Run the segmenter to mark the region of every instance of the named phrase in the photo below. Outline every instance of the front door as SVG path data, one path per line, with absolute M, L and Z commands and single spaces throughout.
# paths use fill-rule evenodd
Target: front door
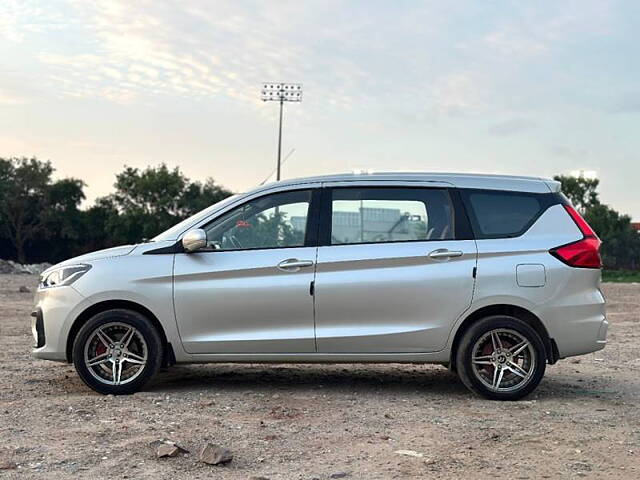
M 329 189 L 323 207 L 326 219 L 321 223 L 331 232 L 324 237 L 318 251 L 315 291 L 317 349 L 322 353 L 396 353 L 436 351 L 444 347 L 453 323 L 471 303 L 474 283 L 473 273 L 476 262 L 476 248 L 474 239 L 459 239 L 451 193 L 445 188 L 359 187 Z
M 174 287 L 175 310 L 178 327 L 185 350 L 190 353 L 302 353 L 315 352 L 313 301 L 310 288 L 314 273 L 316 255 L 315 238 L 311 238 L 317 229 L 310 226 L 317 221 L 311 207 L 314 190 L 299 190 L 276 193 L 259 197 L 229 211 L 203 227 L 207 233 L 208 247 L 201 252 L 175 254 Z

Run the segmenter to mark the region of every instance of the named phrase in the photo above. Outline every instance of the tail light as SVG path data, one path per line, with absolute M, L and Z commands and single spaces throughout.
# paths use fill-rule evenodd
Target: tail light
M 570 205 L 564 205 L 564 207 L 578 227 L 583 235 L 583 239 L 550 250 L 551 254 L 566 264 L 573 267 L 588 268 L 602 268 L 601 259 L 599 249 L 601 242 L 593 230 L 576 210 Z

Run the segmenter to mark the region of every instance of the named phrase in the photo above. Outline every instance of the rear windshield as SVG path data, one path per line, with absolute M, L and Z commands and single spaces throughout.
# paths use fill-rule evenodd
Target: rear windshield
M 481 190 L 463 190 L 462 195 L 474 229 L 475 236 L 480 239 L 495 238 L 505 238 L 516 237 L 523 234 L 552 203 L 555 197 L 551 194 Z

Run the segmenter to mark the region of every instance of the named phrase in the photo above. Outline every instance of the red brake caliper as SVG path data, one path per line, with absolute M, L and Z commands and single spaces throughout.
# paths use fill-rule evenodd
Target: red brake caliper
M 107 347 L 101 342 L 99 342 L 95 350 L 96 357 L 102 355 L 107 352 Z
M 493 352 L 493 347 L 491 343 L 487 342 L 483 348 L 481 352 L 482 357 L 483 356 L 487 356 L 492 354 Z M 493 373 L 495 367 L 492 365 L 483 365 L 483 366 L 491 376 Z

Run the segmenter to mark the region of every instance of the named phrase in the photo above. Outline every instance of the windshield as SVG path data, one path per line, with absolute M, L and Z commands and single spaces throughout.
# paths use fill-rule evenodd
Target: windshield
M 208 207 L 182 221 L 153 238 L 152 241 L 157 241 L 176 240 L 179 234 L 188 229 L 191 225 L 196 224 L 201 220 L 209 216 L 214 211 L 230 203 L 239 197 L 239 195 L 235 194 Z

